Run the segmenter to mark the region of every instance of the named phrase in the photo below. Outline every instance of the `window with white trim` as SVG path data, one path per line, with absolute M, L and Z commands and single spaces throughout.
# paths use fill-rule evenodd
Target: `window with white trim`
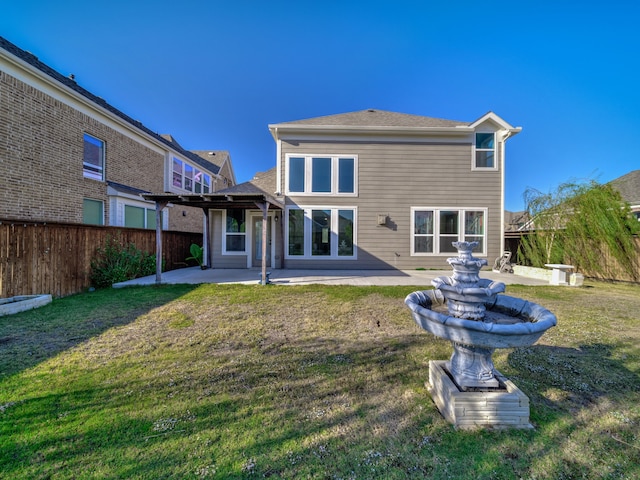
M 198 168 L 176 157 L 172 157 L 172 186 L 179 189 L 185 190 L 192 193 L 209 193 L 211 190 L 211 176 Z
M 304 156 L 286 155 L 286 193 L 296 195 L 336 195 L 353 196 L 357 195 L 357 157 L 352 155 L 308 155 Z
M 475 151 L 474 168 L 479 169 L 494 169 L 497 167 L 495 159 L 495 133 L 484 133 L 480 132 L 475 134 Z
M 475 253 L 481 255 L 486 254 L 486 225 L 487 209 L 460 209 L 446 208 L 412 207 L 411 229 L 412 233 L 411 254 L 416 256 L 423 255 L 455 254 L 456 250 L 452 243 L 460 241 L 478 242 Z
M 124 226 L 131 228 L 156 229 L 156 213 L 155 208 L 147 208 L 124 204 Z
M 104 204 L 102 201 L 85 198 L 83 200 L 83 224 L 104 225 Z
M 246 213 L 244 209 L 227 209 L 224 214 L 225 232 L 223 239 L 223 253 L 230 254 L 244 254 L 246 251 Z
M 347 207 L 309 207 L 305 208 L 288 208 L 286 212 L 286 258 L 293 259 L 356 259 L 356 209 Z
M 103 141 L 85 133 L 83 135 L 83 175 L 85 178 L 89 178 L 97 180 L 104 180 L 104 163 L 105 157 L 104 152 L 105 150 Z

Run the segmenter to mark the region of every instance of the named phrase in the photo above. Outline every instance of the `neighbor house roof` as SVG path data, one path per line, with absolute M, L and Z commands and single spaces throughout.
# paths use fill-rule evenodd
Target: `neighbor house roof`
M 275 192 L 277 183 L 276 178 L 276 167 L 273 168 L 264 172 L 256 173 L 252 179 L 246 182 L 218 191 L 218 193 L 224 193 L 228 194 L 239 193 L 263 193 L 267 195 L 271 195 Z
M 610 182 L 610 185 L 614 188 L 619 191 L 623 200 L 633 206 L 640 206 L 640 170 L 634 170 Z
M 73 75 L 65 76 L 55 70 L 39 60 L 38 57 L 22 49 L 0 36 L 0 48 L 52 79 L 83 97 L 98 106 L 163 144 L 170 147 L 180 154 L 199 164 L 203 168 L 217 174 L 219 170 L 218 166 L 186 150 L 177 143 L 174 138 L 169 135 L 161 135 L 154 132 L 147 128 L 139 121 L 134 119 L 111 105 L 102 98 L 90 92 L 79 85 Z

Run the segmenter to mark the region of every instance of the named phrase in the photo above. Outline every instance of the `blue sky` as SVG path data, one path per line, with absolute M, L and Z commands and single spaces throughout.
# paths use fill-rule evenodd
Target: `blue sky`
M 639 143 L 640 115 L 640 4 L 632 1 L 586 2 L 571 1 L 503 2 L 374 0 L 360 1 L 167 1 L 105 0 L 87 1 L 1 0 L 0 35 L 33 54 L 63 74 L 75 74 L 77 83 L 158 133 L 171 133 L 186 149 L 229 149 L 239 183 L 275 165 L 275 144 L 268 131 L 268 124 L 372 108 L 471 122 L 491 111 L 524 131 L 507 142 L 506 209 L 524 209 L 523 192 L 530 186 L 546 193 L 565 181 L 592 179 L 605 183 L 640 167 Z

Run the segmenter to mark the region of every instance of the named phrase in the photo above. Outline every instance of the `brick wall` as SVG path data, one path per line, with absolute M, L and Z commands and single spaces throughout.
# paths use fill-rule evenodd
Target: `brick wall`
M 0 70 L 0 218 L 22 220 L 73 223 L 82 223 L 83 198 L 103 201 L 105 224 L 109 218 L 109 206 L 106 182 L 84 178 L 82 165 L 83 155 L 83 133 L 87 133 L 105 142 L 104 179 L 155 193 L 164 192 L 164 153 L 152 149 L 106 124 L 23 82 Z M 178 207 L 169 210 L 169 229 L 197 232 L 202 232 L 202 210 Z

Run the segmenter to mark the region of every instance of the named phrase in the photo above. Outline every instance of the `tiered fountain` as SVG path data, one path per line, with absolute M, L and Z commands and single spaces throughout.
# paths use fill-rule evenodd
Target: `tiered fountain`
M 517 298 L 498 294 L 505 291 L 504 283 L 479 278 L 479 270 L 487 264 L 487 260 L 474 258 L 471 251 L 477 246 L 477 242 L 454 242 L 460 256 L 447 259 L 453 270 L 453 276 L 435 278 L 432 283 L 436 290 L 417 291 L 406 297 L 405 302 L 412 311 L 415 322 L 425 330 L 439 337 L 452 341 L 454 351 L 449 361 L 430 361 L 428 388 L 439 410 L 447 420 L 459 427 L 475 427 L 480 426 L 530 428 L 529 417 L 529 399 L 515 385 L 496 370 L 491 357 L 496 348 L 508 348 L 528 346 L 536 342 L 545 331 L 557 323 L 556 316 L 539 305 Z

